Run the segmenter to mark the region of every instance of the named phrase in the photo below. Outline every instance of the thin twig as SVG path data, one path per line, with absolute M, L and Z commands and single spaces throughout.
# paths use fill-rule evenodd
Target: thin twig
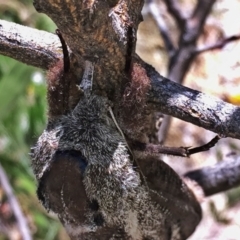
M 189 156 L 200 152 L 207 151 L 211 148 L 215 146 L 216 144 L 221 138 L 218 135 L 216 136 L 209 142 L 208 143 L 198 147 L 192 148 L 187 148 L 187 155 Z
M 240 35 L 235 35 L 224 39 L 223 40 L 209 46 L 201 47 L 203 48 L 196 49 L 195 53 L 198 54 L 204 53 L 205 52 L 214 50 L 218 49 L 222 49 L 223 47 L 229 43 L 234 42 L 232 41 L 236 41 L 240 39 Z
M 132 147 L 134 151 L 139 151 L 144 152 L 144 156 L 147 155 L 156 155 L 163 154 L 175 156 L 185 157 L 189 157 L 189 156 L 200 152 L 207 151 L 214 146 L 219 141 L 220 137 L 218 135 L 215 137 L 209 142 L 208 143 L 198 147 L 193 148 L 187 147 L 170 147 L 159 145 L 148 143 L 144 143 L 138 142 L 136 141 L 132 143 Z
M 174 156 L 187 157 L 187 148 L 175 147 L 170 147 L 154 144 L 149 143 L 145 143 L 134 141 L 136 142 L 131 143 L 131 148 L 132 146 L 133 151 L 138 151 L 144 154 L 143 155 L 143 156 L 150 155 L 156 155 L 163 154 L 170 155 Z
M 24 240 L 30 240 L 32 239 L 28 226 L 26 219 L 24 215 L 21 210 L 20 206 L 12 190 L 12 188 L 9 182 L 6 174 L 0 163 L 0 182 L 4 191 L 5 192 L 10 205 L 16 219 L 19 230 L 21 232 L 22 238 Z

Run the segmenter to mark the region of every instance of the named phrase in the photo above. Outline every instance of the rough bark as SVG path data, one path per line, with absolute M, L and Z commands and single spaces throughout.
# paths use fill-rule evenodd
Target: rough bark
M 209 196 L 220 192 L 221 191 L 225 191 L 231 189 L 231 188 L 239 186 L 240 182 L 240 157 L 236 156 L 229 159 L 224 160 L 212 166 L 199 169 L 186 173 L 184 176 L 191 179 L 195 181 L 200 185 L 203 190 L 205 194 L 205 196 Z
M 168 74 L 168 78 L 177 83 L 182 83 L 190 67 L 198 53 L 196 50 L 197 49 L 196 44 L 198 39 L 201 34 L 204 27 L 205 22 L 211 10 L 215 0 L 198 0 L 191 14 L 187 17 L 184 13 L 184 9 L 181 8 L 176 0 L 164 0 L 168 10 L 168 12 L 172 17 L 174 19 L 179 30 L 179 36 L 178 40 L 177 47 L 175 47 L 171 38 L 172 36 L 171 32 L 167 28 L 162 18 L 162 14 L 156 0 L 150 0 L 148 1 L 150 12 L 158 24 L 159 30 L 163 38 L 169 57 Z M 168 132 L 170 126 L 171 120 L 171 116 L 165 116 L 161 127 L 158 133 L 158 139 L 161 144 L 163 144 Z
M 18 24 L 12 23 L 2 20 L 0 20 L 0 54 L 13 58 L 19 61 L 27 64 L 44 69 L 48 69 L 58 59 L 62 58 L 62 54 L 61 45 L 57 36 L 53 34 L 24 26 Z
M 124 79 L 123 74 L 129 66 L 129 59 L 135 51 L 136 37 L 136 33 L 138 25 L 141 20 L 141 10 L 143 5 L 143 1 L 139 1 L 133 0 L 129 1 L 125 0 L 119 1 L 60 1 L 51 0 L 47 1 L 35 0 L 34 5 L 37 11 L 45 13 L 55 22 L 71 50 L 76 56 L 80 65 L 84 66 L 84 61 L 89 60 L 95 63 L 94 82 L 94 89 L 102 90 L 101 94 L 107 94 L 110 99 L 115 98 L 116 91 L 120 90 Z
M 204 128 L 214 132 L 224 137 L 231 137 L 240 139 L 240 127 L 238 123 L 240 119 L 240 108 L 231 104 L 225 102 L 217 98 L 183 86 L 173 82 L 157 73 L 152 67 L 148 66 L 147 68 L 149 76 L 151 80 L 151 89 L 148 95 L 148 105 L 156 110 Z M 1 54 L 8 56 L 31 65 L 46 69 L 46 68 L 56 62 L 58 58 L 62 59 L 62 53 L 59 52 L 60 46 L 60 42 L 56 35 L 30 28 L 26 28 L 31 38 L 21 35 L 19 38 L 19 44 L 15 47 L 17 51 L 10 52 L 13 46 L 11 43 L 14 42 L 15 36 L 22 31 L 22 26 L 4 21 L 0 20 L 1 29 L 11 29 L 11 35 L 5 31 L 0 31 L 0 44 Z M 45 34 L 44 41 L 39 42 L 39 38 L 43 33 Z M 33 54 L 32 49 L 38 44 L 38 49 Z M 47 48 L 47 43 L 51 42 L 52 40 L 51 48 Z M 1 37 L 5 35 L 9 35 L 8 38 Z M 120 91 L 119 88 L 115 91 Z
M 156 73 L 154 69 L 149 68 L 148 72 L 151 79 L 152 88 L 149 95 L 149 100 L 155 107 L 155 109 L 167 114 L 181 119 L 217 133 L 223 137 L 231 137 L 239 139 L 240 135 L 240 127 L 239 123 L 240 119 L 240 108 L 211 96 L 191 89 L 170 81 Z

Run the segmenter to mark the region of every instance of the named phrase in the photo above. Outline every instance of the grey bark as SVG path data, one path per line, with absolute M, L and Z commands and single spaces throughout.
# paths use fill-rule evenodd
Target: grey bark
M 184 176 L 189 178 L 195 181 L 200 185 L 203 190 L 205 194 L 205 196 L 209 196 L 220 192 L 221 191 L 225 191 L 231 189 L 231 188 L 239 186 L 240 182 L 240 157 L 236 156 L 229 159 L 224 160 L 212 166 L 206 167 L 199 169 L 194 170 L 187 173 Z
M 240 127 L 239 123 L 240 119 L 240 108 L 231 104 L 225 102 L 219 99 L 173 82 L 157 73 L 150 65 L 147 69 L 151 80 L 151 90 L 148 96 L 148 103 L 156 110 L 204 128 L 214 132 L 223 137 L 230 137 L 240 139 Z M 57 59 L 62 57 L 62 53 L 59 50 L 60 43 L 56 35 L 27 27 L 27 31 L 31 37 L 24 40 L 25 36 L 19 35 L 18 44 L 12 45 L 15 41 L 15 36 L 21 32 L 23 26 L 14 23 L 10 23 L 6 21 L 0 20 L 0 28 L 6 30 L 0 31 L 0 44 L 1 54 L 8 56 L 31 65 L 46 69 L 50 65 L 54 63 Z M 44 41 L 39 41 L 39 38 L 43 33 L 45 34 Z M 2 36 L 7 34 L 7 29 L 11 30 L 11 34 L 8 33 L 8 38 Z M 12 47 L 16 49 L 12 53 L 11 49 Z M 34 46 L 38 46 L 34 51 Z M 48 48 L 47 46 L 52 46 Z
M 48 69 L 56 60 L 62 58 L 62 54 L 61 45 L 57 36 L 53 34 L 17 24 L 1 20 L 0 19 L 0 54 L 13 58 L 21 62 L 37 67 L 44 69 Z

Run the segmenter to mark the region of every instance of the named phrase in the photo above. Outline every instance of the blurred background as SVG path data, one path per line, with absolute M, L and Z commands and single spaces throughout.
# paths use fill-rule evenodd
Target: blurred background
M 46 93 L 45 74 L 42 70 L 28 66 L 9 58 L 0 55 L 0 188 L 0 240 L 10 239 L 15 240 L 22 239 L 14 213 L 12 204 L 9 200 L 6 188 L 3 185 L 3 179 L 7 180 L 10 188 L 20 205 L 21 210 L 25 217 L 33 239 L 55 240 L 68 239 L 67 235 L 55 217 L 48 215 L 39 202 L 36 196 L 36 182 L 32 173 L 29 155 L 30 149 L 44 129 L 46 122 Z M 220 49 L 206 51 L 200 54 L 191 62 L 190 67 L 183 80 L 183 84 L 189 87 L 220 98 L 233 104 L 240 105 L 240 41 L 235 40 Z M 202 206 L 204 210 L 204 218 L 197 230 L 190 239 L 194 240 L 203 239 L 240 239 L 240 188 L 236 188 L 227 192 L 215 195 L 206 199 L 202 198 Z M 218 0 L 213 6 L 212 11 L 208 16 L 204 27 L 197 44 L 199 48 L 216 43 L 234 35 L 240 35 L 240 0 Z M 154 66 L 163 76 L 169 76 L 169 53 L 166 49 L 166 44 L 162 38 L 161 31 L 149 6 L 152 1 L 148 1 L 143 10 L 144 21 L 139 25 L 138 36 L 137 53 L 147 62 Z M 207 152 L 197 154 L 187 159 L 163 156 L 163 160 L 170 164 L 180 175 L 190 170 L 211 165 L 234 155 L 240 155 L 240 141 L 226 138 L 221 140 L 217 146 Z M 47 16 L 37 13 L 33 7 L 31 0 L 0 0 L 0 19 L 6 20 L 39 29 L 54 32 L 56 28 L 54 24 Z M 177 119 L 172 119 L 168 132 L 161 142 L 169 146 L 197 146 L 209 142 L 215 134 Z M 161 18 L 174 45 L 177 46 L 181 31 L 172 17 L 163 1 L 155 0 L 156 5 L 161 14 Z M 178 0 L 182 12 L 186 16 L 190 15 L 197 1 L 193 0 Z M 158 133 L 155 138 L 159 139 Z M 158 132 L 158 125 L 155 130 Z

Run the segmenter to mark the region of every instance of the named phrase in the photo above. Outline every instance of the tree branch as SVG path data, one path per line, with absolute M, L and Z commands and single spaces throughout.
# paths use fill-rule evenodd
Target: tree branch
M 217 1 L 215 0 L 198 0 L 197 3 L 197 4 L 190 18 L 188 19 L 187 19 L 185 28 L 187 28 L 183 32 L 182 40 L 186 43 L 196 43 L 196 41 L 202 32 L 205 22 L 209 14 L 212 9 L 213 4 Z
M 178 5 L 176 0 L 165 0 L 168 11 L 175 20 L 176 23 L 180 30 L 180 36 L 178 42 L 178 48 L 170 57 L 168 69 L 169 69 L 168 78 L 178 83 L 182 83 L 184 78 L 194 59 L 196 55 L 196 43 L 198 38 L 202 32 L 203 27 L 206 19 L 215 1 L 216 0 L 198 0 L 195 8 L 192 14 L 189 18 L 184 18 L 182 11 Z M 163 120 L 162 126 L 158 132 L 158 136 L 159 142 L 163 143 L 169 130 L 171 119 L 168 115 Z
M 165 3 L 170 14 L 175 18 L 177 24 L 181 29 L 183 25 L 185 20 L 184 16 L 182 14 L 180 7 L 177 2 L 176 0 L 165 0 Z
M 148 5 L 148 7 L 150 12 L 157 24 L 160 32 L 164 41 L 165 47 L 170 57 L 174 55 L 175 51 L 175 47 L 174 46 L 171 38 L 169 32 L 169 30 L 162 17 L 160 10 L 156 1 L 154 0 L 149 0 L 146 2 Z
M 132 143 L 131 144 L 131 148 L 135 151 L 139 151 L 143 156 L 144 157 L 147 155 L 155 155 L 159 156 L 161 154 L 184 157 L 189 157 L 189 156 L 200 152 L 207 151 L 211 148 L 215 146 L 216 144 L 220 139 L 218 135 L 217 135 L 209 142 L 201 146 L 197 147 L 173 147 L 163 146 L 158 144 L 144 143 L 136 141 Z
M 0 19 L 0 54 L 13 58 L 19 61 L 27 64 L 45 69 L 48 69 L 51 64 L 55 63 L 58 59 L 62 58 L 62 53 L 60 41 L 56 35 L 46 32 L 9 22 Z
M 223 48 L 223 47 L 229 43 L 234 42 L 232 41 L 236 41 L 240 39 L 240 35 L 235 35 L 230 37 L 229 37 L 222 40 L 216 43 L 209 46 L 207 46 L 200 48 L 196 49 L 196 54 L 200 54 L 206 52 L 206 51 L 210 51 Z
M 209 14 L 215 1 L 216 0 L 199 0 L 193 12 L 191 17 L 186 20 L 181 28 L 181 34 L 179 40 L 179 46 L 178 50 L 174 56 L 170 60 L 169 67 L 169 71 L 168 78 L 181 84 L 192 62 L 196 55 L 195 56 L 196 43 L 198 38 L 202 32 L 203 27 L 207 17 Z M 175 12 L 170 12 L 176 19 Z M 169 1 L 166 1 L 166 4 L 169 4 Z
M 202 188 L 205 194 L 205 196 L 209 196 L 220 192 L 225 191 L 238 186 L 240 185 L 240 157 L 238 156 L 231 159 L 224 160 L 214 165 L 209 167 L 205 167 L 197 170 L 191 171 L 185 174 L 184 177 L 190 178 L 191 179 L 197 182 Z
M 159 75 L 151 66 L 146 68 L 148 75 L 151 79 L 151 86 L 152 88 L 149 94 L 149 102 L 156 110 L 168 115 L 178 118 L 217 133 L 221 137 L 231 137 L 240 139 L 240 127 L 239 123 L 240 119 L 240 108 L 231 104 L 225 102 L 216 98 L 192 89 L 183 86 L 173 82 Z
M 12 210 L 14 215 L 16 219 L 17 224 L 23 240 L 31 240 L 32 238 L 27 224 L 26 219 L 22 212 L 18 202 L 13 192 L 10 184 L 4 170 L 0 164 L 0 183 L 2 186 L 6 194 L 7 198 Z
M 217 133 L 221 136 L 231 137 L 240 139 L 240 128 L 239 124 L 240 114 L 240 109 L 233 105 L 224 102 L 218 99 L 180 85 L 173 82 L 159 75 L 152 67 L 148 66 L 147 68 L 148 74 L 151 79 L 151 90 L 148 96 L 148 100 L 155 110 L 163 112 L 165 114 L 170 115 Z M 56 53 L 57 49 L 60 44 L 58 37 L 52 34 L 30 28 L 26 28 L 29 36 L 31 36 L 24 41 L 25 48 L 20 44 L 14 46 L 15 50 L 15 54 L 9 56 L 15 59 L 21 61 L 23 57 L 26 58 L 24 62 L 41 68 L 46 68 L 58 58 L 62 58 L 62 53 Z M 13 23 L 9 23 L 5 21 L 0 21 L 2 28 L 6 29 L 6 24 L 10 29 L 17 29 L 13 33 L 19 32 L 21 30 L 22 26 Z M 41 57 L 34 57 L 30 45 L 35 45 L 38 43 L 39 52 L 44 56 L 46 61 L 42 61 Z M 11 45 L 4 47 L 5 43 L 0 41 L 0 45 L 1 53 L 5 55 L 10 51 Z M 8 43 L 15 41 L 15 34 L 10 34 L 8 37 Z M 55 46 L 49 47 L 45 49 L 49 42 L 54 42 L 50 39 L 54 37 Z M 37 40 L 40 36 L 39 34 L 47 36 L 41 42 Z

